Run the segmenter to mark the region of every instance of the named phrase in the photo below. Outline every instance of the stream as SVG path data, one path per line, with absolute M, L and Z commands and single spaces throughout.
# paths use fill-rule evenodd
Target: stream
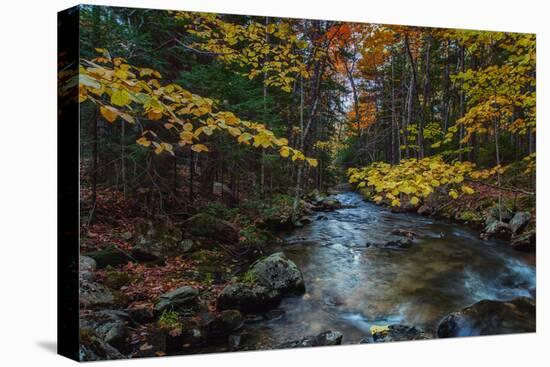
M 366 202 L 356 193 L 346 192 L 334 196 L 348 208 L 312 214 L 312 222 L 285 235 L 283 245 L 271 248 L 268 252 L 283 251 L 303 272 L 307 294 L 297 297 L 285 298 L 279 306 L 280 315 L 269 320 L 247 321 L 244 331 L 249 337 L 242 344 L 254 343 L 255 349 L 272 348 L 286 341 L 299 339 L 328 330 L 343 332 L 343 344 L 353 344 L 368 336 L 372 325 L 402 324 L 421 327 L 432 333 L 443 316 L 484 299 L 505 300 L 520 296 L 535 297 L 535 270 L 534 255 L 529 255 L 510 249 L 505 242 L 479 240 L 479 232 L 463 225 L 405 213 L 392 213 L 389 209 Z M 413 230 L 417 235 L 412 247 L 404 249 L 366 247 L 367 242 L 383 241 L 395 229 Z

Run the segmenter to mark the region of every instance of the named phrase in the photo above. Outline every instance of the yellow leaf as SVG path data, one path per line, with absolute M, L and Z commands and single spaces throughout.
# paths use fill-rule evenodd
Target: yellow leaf
M 195 144 L 191 146 L 191 148 L 192 150 L 199 153 L 205 151 L 203 152 L 207 152 L 209 151 L 207 147 L 205 145 L 201 144 Z
M 114 122 L 118 116 L 119 115 L 118 110 L 113 107 L 109 106 L 101 106 L 100 108 L 100 112 L 105 119 L 109 122 Z
M 474 193 L 474 189 L 471 188 L 471 187 L 464 185 L 461 188 L 461 190 L 465 193 L 470 195 Z
M 150 110 L 147 115 L 148 119 L 153 120 L 158 120 L 162 118 L 162 111 L 156 110 Z
M 410 199 L 410 203 L 413 205 L 417 205 L 419 203 L 419 199 L 415 196 L 414 196 Z
M 129 93 L 125 90 L 116 90 L 111 96 L 111 102 L 113 105 L 120 106 L 124 106 L 129 104 L 131 100 Z
M 247 144 L 250 139 L 252 139 L 252 135 L 250 133 L 246 133 L 246 132 L 239 136 L 238 141 L 239 143 L 243 143 L 243 142 Z
M 450 196 L 454 199 L 457 199 L 458 195 L 458 193 L 454 190 L 450 190 L 449 195 Z
M 290 150 L 288 146 L 283 146 L 280 150 L 280 156 L 284 158 L 287 158 L 289 156 L 290 152 Z
M 145 147 L 149 147 L 151 145 L 151 141 L 150 141 L 146 138 L 143 136 L 137 140 L 136 143 Z
M 307 163 L 311 166 L 313 167 L 317 167 L 318 163 L 319 162 L 315 159 L 311 158 L 306 158 Z

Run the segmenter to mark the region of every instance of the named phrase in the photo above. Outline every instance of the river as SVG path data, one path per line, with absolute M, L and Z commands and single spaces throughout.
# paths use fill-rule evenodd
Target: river
M 258 349 L 268 349 L 290 340 L 298 339 L 328 330 L 343 332 L 343 344 L 353 344 L 368 336 L 372 325 L 402 324 L 418 326 L 432 332 L 439 320 L 446 315 L 483 299 L 504 300 L 519 296 L 535 297 L 535 266 L 533 256 L 512 250 L 504 242 L 480 240 L 478 232 L 464 225 L 432 219 L 415 214 L 393 213 L 388 209 L 364 201 L 358 194 L 349 192 L 334 196 L 348 207 L 331 212 L 312 214 L 312 223 L 285 235 L 283 244 L 268 251 L 283 251 L 303 272 L 306 288 L 305 296 L 285 298 L 272 319 L 251 320 L 245 324 L 243 343 Z M 366 243 L 383 241 L 396 228 L 414 231 L 417 235 L 411 248 L 394 249 L 367 247 Z

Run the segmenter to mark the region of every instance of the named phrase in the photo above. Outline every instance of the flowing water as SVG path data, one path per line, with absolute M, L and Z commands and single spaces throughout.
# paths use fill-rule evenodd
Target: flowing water
M 413 214 L 393 213 L 387 209 L 364 201 L 355 192 L 335 195 L 344 204 L 351 207 L 327 213 L 317 213 L 312 216 L 313 222 L 288 234 L 283 245 L 270 251 L 282 250 L 303 272 L 306 288 L 306 295 L 284 299 L 279 307 L 284 313 L 278 318 L 247 323 L 244 331 L 250 335 L 257 348 L 266 348 L 328 330 L 336 330 L 344 333 L 343 343 L 355 343 L 367 336 L 372 325 L 402 324 L 420 326 L 431 332 L 435 329 L 439 320 L 447 314 L 483 299 L 505 300 L 520 296 L 535 296 L 535 267 L 533 258 L 508 248 L 504 243 L 480 240 L 478 232 L 462 225 L 440 221 Z M 366 247 L 366 243 L 383 241 L 396 228 L 414 231 L 417 235 L 412 247 L 405 249 Z

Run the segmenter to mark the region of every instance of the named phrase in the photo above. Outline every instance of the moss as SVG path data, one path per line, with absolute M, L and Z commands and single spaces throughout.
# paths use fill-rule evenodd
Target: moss
M 477 212 L 473 211 L 468 211 L 468 210 L 460 213 L 458 217 L 459 220 L 467 222 L 479 222 L 483 221 L 483 218 L 481 214 Z
M 252 284 L 256 283 L 258 279 L 257 278 L 255 274 L 249 270 L 242 275 L 241 280 L 244 283 L 248 284 Z
M 124 272 L 113 270 L 109 270 L 106 274 L 103 283 L 107 286 L 113 289 L 117 290 L 124 286 L 129 285 L 134 279 L 128 274 Z
M 165 310 L 166 311 L 163 311 L 157 322 L 157 325 L 162 329 L 172 330 L 174 329 L 181 328 L 181 323 L 180 318 L 177 312 Z

